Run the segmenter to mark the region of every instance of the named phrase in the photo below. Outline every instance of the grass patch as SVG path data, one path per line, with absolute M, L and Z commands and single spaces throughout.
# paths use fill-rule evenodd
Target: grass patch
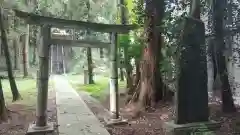
M 2 80 L 3 89 L 4 93 L 4 95 L 6 102 L 7 105 L 14 104 L 21 104 L 29 106 L 35 106 L 36 104 L 37 90 L 36 85 L 36 81 L 35 79 L 27 78 L 26 79 L 20 78 L 22 79 L 18 78 L 17 77 L 16 82 L 17 86 L 19 91 L 22 98 L 22 100 L 19 100 L 15 102 L 12 102 L 12 95 L 10 85 L 9 86 L 9 81 L 6 79 Z M 53 85 L 51 84 L 53 83 L 49 82 L 49 86 Z
M 100 100 L 106 97 L 104 96 L 107 95 L 109 92 L 109 79 L 108 77 L 98 76 L 97 76 L 94 78 L 95 84 L 90 84 L 86 85 L 79 83 L 81 82 L 77 83 L 76 82 L 76 78 L 80 78 L 80 76 L 78 75 L 70 75 L 72 76 L 68 76 L 68 78 L 71 82 L 72 86 L 76 89 L 74 90 L 81 91 L 85 91 L 89 93 L 90 93 L 90 95 Z M 120 90 L 125 88 L 126 84 L 124 81 L 119 81 L 119 88 Z
M 104 78 L 95 81 L 95 84 L 81 85 L 82 84 L 78 85 L 78 86 L 77 90 L 82 90 L 90 93 L 91 95 L 92 96 L 99 99 L 107 92 L 104 91 L 107 91 L 108 87 L 108 79 L 103 77 Z

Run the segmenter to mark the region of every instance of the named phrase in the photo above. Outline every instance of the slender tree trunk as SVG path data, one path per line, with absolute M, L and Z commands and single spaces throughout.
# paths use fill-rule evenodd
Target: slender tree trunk
M 27 77 L 28 75 L 29 62 L 28 59 L 29 61 L 28 55 L 29 41 L 29 24 L 27 24 L 27 32 L 24 36 L 23 42 L 22 46 L 23 45 L 22 51 L 23 59 L 23 71 L 24 77 Z
M 125 73 L 126 77 L 126 88 L 129 89 L 132 87 L 132 82 L 133 84 L 131 75 L 132 73 L 132 66 L 131 68 L 128 52 L 128 47 L 125 45 L 123 49 L 124 56 L 124 60 L 126 75 Z M 128 24 L 128 17 L 127 15 L 128 13 L 126 2 L 127 4 L 126 0 L 120 0 L 121 10 L 121 23 L 124 25 Z M 121 70 L 120 71 L 121 73 Z
M 14 39 L 13 43 L 14 51 L 14 68 L 16 71 L 19 67 L 19 51 L 17 45 L 17 39 Z
M 7 114 L 7 110 L 5 104 L 5 99 L 4 98 L 2 86 L 1 77 L 0 78 L 0 124 L 3 122 L 7 121 L 8 117 Z
M 140 78 L 141 78 L 140 65 L 140 60 L 135 59 L 136 74 L 133 76 L 131 80 L 132 80 L 132 85 L 129 89 L 128 91 L 128 95 L 131 95 L 135 93 L 133 92 L 137 91 L 135 90 L 139 88 Z
M 121 59 L 123 59 L 123 55 L 121 51 L 121 48 L 118 48 L 119 64 L 120 74 L 120 81 L 124 81 L 124 71 L 123 67 L 124 61 Z
M 124 73 L 123 68 L 120 67 L 120 81 L 124 81 Z
M 103 53 L 103 48 L 100 48 L 100 57 L 101 59 L 104 58 Z
M 10 55 L 8 48 L 7 37 L 4 27 L 4 19 L 3 10 L 4 9 L 0 8 L 0 23 L 1 35 L 1 39 L 3 47 L 6 61 L 8 76 L 9 80 L 12 93 L 13 97 L 13 101 L 15 101 L 21 98 L 21 97 L 17 88 L 17 87 L 14 76 L 12 70 L 12 65 Z
M 217 74 L 217 62 L 216 64 L 217 60 L 216 59 L 217 57 L 215 52 L 214 54 L 215 50 L 213 47 L 213 53 L 211 54 L 212 58 L 213 70 L 213 80 L 216 80 Z
M 127 96 L 126 101 L 125 103 L 127 104 L 131 102 L 132 101 L 136 102 L 138 100 L 139 94 L 141 74 L 140 69 L 140 60 L 136 59 L 135 60 L 136 74 L 133 76 L 131 80 L 132 80 L 132 84 L 131 87 L 127 89 Z
M 140 80 L 140 73 L 141 75 L 140 68 L 140 61 L 137 59 L 135 59 L 136 73 L 134 83 L 134 85 L 138 85 L 138 84 Z
M 92 57 L 92 53 L 91 48 L 88 47 L 87 50 L 87 55 L 88 69 L 88 83 L 90 84 L 94 84 L 93 75 L 93 66 Z M 88 21 L 91 21 L 90 10 L 90 1 L 87 2 L 88 17 Z M 90 35 L 91 33 L 88 29 L 87 31 L 87 36 L 92 36 Z
M 65 57 L 64 50 L 64 46 L 61 46 L 62 52 L 62 69 L 64 74 L 66 73 L 65 66 L 66 68 Z
M 32 61 L 32 65 L 36 65 L 36 51 L 37 47 L 35 46 L 33 46 L 33 51 L 32 56 L 33 54 Z
M 236 111 L 236 107 L 235 107 L 232 93 L 231 88 L 229 82 L 228 76 L 227 65 L 224 54 L 225 45 L 223 31 L 223 18 L 225 5 L 226 1 L 224 0 L 214 0 L 214 4 L 213 8 L 214 14 L 214 24 L 215 40 L 215 44 L 217 51 L 217 64 L 220 76 L 220 79 L 222 83 L 222 89 L 221 93 L 222 99 L 222 108 L 224 112 L 234 112 Z
M 90 84 L 94 84 L 93 75 L 93 66 L 92 57 L 91 48 L 88 47 L 87 50 L 87 55 L 88 69 L 88 78 L 89 76 L 88 80 L 89 78 L 88 83 Z
M 132 85 L 132 80 L 131 76 L 132 72 L 132 66 L 131 66 L 127 51 L 129 49 L 126 47 L 124 47 L 124 61 L 125 65 L 126 77 L 126 88 L 130 88 Z

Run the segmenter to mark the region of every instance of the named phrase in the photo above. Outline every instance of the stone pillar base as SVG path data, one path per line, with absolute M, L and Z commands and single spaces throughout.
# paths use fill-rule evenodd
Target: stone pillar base
M 205 122 L 194 123 L 182 124 L 175 124 L 174 121 L 164 122 L 164 135 L 215 135 L 216 130 L 220 129 L 221 123 L 213 121 Z
M 119 119 L 110 118 L 106 119 L 105 117 L 106 125 L 106 126 L 119 125 L 123 125 L 128 124 L 128 120 L 127 119 L 123 119 L 122 117 L 117 118 Z
M 48 123 L 47 126 L 41 127 L 36 126 L 36 124 L 30 124 L 28 129 L 26 135 L 35 135 L 42 134 L 53 133 L 54 131 L 54 124 L 52 123 Z

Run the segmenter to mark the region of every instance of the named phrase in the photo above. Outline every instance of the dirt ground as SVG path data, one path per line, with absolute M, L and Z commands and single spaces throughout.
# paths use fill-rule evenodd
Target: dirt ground
M 9 113 L 9 119 L 8 123 L 0 124 L 0 135 L 25 135 L 28 127 L 31 122 L 32 124 L 35 119 L 35 107 L 31 106 L 28 106 L 20 104 L 15 103 L 8 106 L 7 106 L 9 110 L 12 110 Z M 56 123 L 57 121 L 56 101 L 55 96 L 55 92 L 56 91 L 52 90 L 50 92 L 49 90 L 48 108 L 47 112 L 49 121 Z M 54 135 L 57 135 L 57 127 Z
M 129 123 L 126 125 L 120 125 L 116 126 L 108 127 L 107 128 L 111 135 L 163 135 L 163 123 L 166 121 L 171 120 L 174 118 L 173 113 L 173 104 L 171 103 L 158 103 L 157 108 L 147 112 L 141 113 L 140 117 L 136 118 L 132 118 L 129 114 L 131 114 L 126 110 L 130 110 L 128 109 L 134 106 L 131 105 L 126 107 L 124 105 L 125 98 L 126 97 L 122 96 L 120 98 L 121 116 L 128 119 Z M 221 108 L 220 103 L 213 99 L 210 99 L 209 108 L 210 106 L 210 119 L 215 121 L 222 122 L 222 125 L 216 135 L 240 135 L 240 109 L 238 109 L 238 112 L 233 114 L 225 114 L 221 112 Z M 96 116 L 102 121 L 102 118 L 99 118 L 104 114 L 100 114 L 104 112 L 102 107 L 99 107 L 102 105 L 91 104 L 85 101 Z M 109 104 L 109 95 L 102 103 L 102 104 L 105 108 L 108 108 Z

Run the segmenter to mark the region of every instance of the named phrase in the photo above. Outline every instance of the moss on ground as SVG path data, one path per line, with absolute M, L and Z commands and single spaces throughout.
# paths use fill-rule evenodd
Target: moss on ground
M 22 100 L 17 100 L 19 101 L 12 102 L 12 96 L 11 89 L 9 83 L 10 82 L 6 79 L 2 80 L 3 89 L 4 91 L 4 95 L 6 102 L 6 104 L 23 104 L 29 106 L 35 106 L 36 102 L 37 92 L 36 84 L 36 80 L 34 79 L 29 78 L 23 79 L 18 78 L 16 81 L 17 86 L 22 98 Z M 49 82 L 49 86 L 52 86 L 52 84 L 53 83 Z
M 107 77 L 100 76 L 96 77 L 94 81 L 95 81 L 95 84 L 89 84 L 85 85 L 80 83 L 82 82 L 76 83 L 76 77 L 77 78 L 79 78 L 79 76 L 77 77 L 77 75 L 70 75 L 72 76 L 68 76 L 68 78 L 70 81 L 75 90 L 80 91 L 84 91 L 90 93 L 90 95 L 96 98 L 102 100 L 100 99 L 105 98 L 105 95 L 107 95 L 109 91 L 109 78 Z M 119 81 L 119 89 L 124 89 L 126 84 L 124 81 Z M 74 80 L 75 82 L 74 82 L 70 80 Z

